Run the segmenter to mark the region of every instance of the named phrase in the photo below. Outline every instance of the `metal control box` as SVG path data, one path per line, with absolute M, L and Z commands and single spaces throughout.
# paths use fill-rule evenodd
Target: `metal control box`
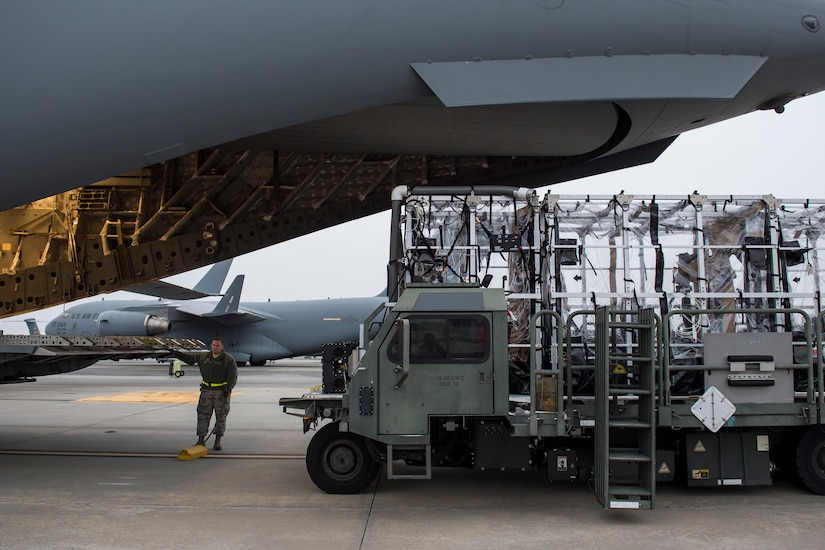
M 758 486 L 771 485 L 769 438 L 767 434 L 752 432 L 723 432 L 717 433 L 704 432 L 686 434 L 687 486 Z
M 555 448 L 547 451 L 546 464 L 546 479 L 549 481 L 575 481 L 578 477 L 578 455 L 576 451 L 568 448 Z
M 513 439 L 506 425 L 496 422 L 481 422 L 476 427 L 476 435 L 477 447 L 475 463 L 475 468 L 480 470 L 521 471 L 527 470 L 531 463 L 531 452 L 528 438 L 517 438 L 523 440 L 521 445 L 511 445 Z
M 704 339 L 704 364 L 715 369 L 705 372 L 705 388 L 716 387 L 731 403 L 792 403 L 794 399 L 794 371 L 785 367 L 793 364 L 792 337 L 790 332 L 784 333 L 729 333 L 707 334 Z M 716 367 L 723 367 L 720 371 Z

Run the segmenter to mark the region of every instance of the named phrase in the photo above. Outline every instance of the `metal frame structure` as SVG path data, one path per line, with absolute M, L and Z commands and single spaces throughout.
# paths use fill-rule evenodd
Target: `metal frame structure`
M 281 400 L 285 412 L 303 416 L 305 430 L 324 418 L 336 421 L 321 430 L 308 451 L 308 470 L 318 486 L 335 493 L 359 490 L 376 475 L 373 466 L 342 476 L 330 473 L 325 443 L 342 437 L 357 455 L 364 444 L 378 461 L 406 460 L 426 468 L 419 478 L 431 478 L 432 458 L 450 456 L 449 465 L 544 470 L 548 479 L 589 479 L 605 508 L 653 508 L 657 481 L 674 479 L 677 448 L 688 458 L 689 485 L 768 485 L 774 454 L 791 448 L 800 480 L 812 491 L 825 494 L 825 465 L 822 461 L 823 360 L 818 354 L 825 320 L 820 292 L 823 280 L 818 261 L 825 224 L 825 201 L 786 201 L 771 197 L 709 197 L 698 194 L 664 197 L 536 195 L 532 190 L 511 188 L 398 188 L 394 189 L 388 312 L 373 345 L 361 341 L 360 362 L 350 374 L 359 399 L 311 394 Z M 436 360 L 410 366 L 410 358 L 391 351 L 422 341 L 399 329 L 413 315 L 444 318 L 488 314 L 492 332 L 471 337 L 492 349 L 482 368 L 471 361 Z M 577 474 L 569 475 L 569 460 L 577 461 Z M 464 334 L 453 343 L 459 348 L 469 340 Z M 433 331 L 453 344 L 445 330 Z

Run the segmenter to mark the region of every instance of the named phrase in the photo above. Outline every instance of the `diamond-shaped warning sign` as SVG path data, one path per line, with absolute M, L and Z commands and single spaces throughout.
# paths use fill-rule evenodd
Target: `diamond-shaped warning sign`
M 732 417 L 736 410 L 735 405 L 731 402 L 715 387 L 711 386 L 697 401 L 691 408 L 691 412 L 711 431 L 715 433 Z

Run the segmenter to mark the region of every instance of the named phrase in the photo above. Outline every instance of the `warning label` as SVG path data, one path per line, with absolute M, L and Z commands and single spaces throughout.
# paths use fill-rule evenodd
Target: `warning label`
M 697 480 L 702 480 L 710 478 L 709 471 L 708 469 L 696 469 L 692 471 L 692 479 Z
M 706 452 L 706 449 L 704 445 L 701 441 L 702 440 L 698 440 L 693 450 L 695 452 Z

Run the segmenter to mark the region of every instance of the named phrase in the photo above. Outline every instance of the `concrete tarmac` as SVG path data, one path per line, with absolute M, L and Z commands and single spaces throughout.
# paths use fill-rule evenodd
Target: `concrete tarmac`
M 304 453 L 311 434 L 302 434 L 301 419 L 283 414 L 277 404 L 281 396 L 297 396 L 320 382 L 320 367 L 290 361 L 275 367 L 243 367 L 232 403 L 223 450 L 193 461 L 177 461 L 178 451 L 195 443 L 195 405 L 189 400 L 198 390 L 197 368 L 189 368 L 182 378 L 169 378 L 166 365 L 145 361 L 98 364 L 74 373 L 41 378 L 35 383 L 0 386 L 0 548 L 301 548 L 378 549 L 411 547 L 431 549 L 662 548 L 819 548 L 825 538 L 825 499 L 779 479 L 772 487 L 708 489 L 690 489 L 676 485 L 659 485 L 655 511 L 603 511 L 586 484 L 547 483 L 539 473 L 512 473 L 435 469 L 432 480 L 386 480 L 384 472 L 369 490 L 359 495 L 327 495 L 316 488 L 305 471 Z

